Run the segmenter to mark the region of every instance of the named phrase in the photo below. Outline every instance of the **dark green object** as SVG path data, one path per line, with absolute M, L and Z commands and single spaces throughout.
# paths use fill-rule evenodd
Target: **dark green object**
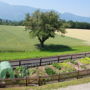
M 14 72 L 16 77 L 18 78 L 22 78 L 28 76 L 29 75 L 29 71 L 27 67 L 24 66 L 20 66 L 16 68 Z
M 48 75 L 53 75 L 57 73 L 52 69 L 50 68 L 45 68 L 46 72 Z
M 12 79 L 13 77 L 14 79 L 14 74 L 13 69 L 8 61 L 3 61 L 5 62 L 1 62 L 0 65 L 0 79 L 6 79 L 7 77 Z

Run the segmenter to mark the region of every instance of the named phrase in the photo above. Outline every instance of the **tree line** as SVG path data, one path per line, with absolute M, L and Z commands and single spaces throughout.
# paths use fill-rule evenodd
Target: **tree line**
M 14 21 L 2 19 L 0 19 L 0 25 L 9 25 L 18 26 L 22 26 L 23 25 L 23 21 Z
M 82 29 L 90 29 L 90 23 L 84 22 L 79 22 L 69 21 L 65 21 L 63 22 L 67 24 L 67 28 L 71 28 Z
M 75 21 L 77 22 L 72 21 L 68 21 L 62 20 L 62 22 L 66 24 L 67 28 L 71 28 L 82 29 L 90 29 L 90 23 L 84 22 L 79 22 Z M 8 20 L 0 19 L 0 25 L 7 25 L 20 26 L 24 26 L 25 23 L 24 20 L 20 21 L 14 21 Z

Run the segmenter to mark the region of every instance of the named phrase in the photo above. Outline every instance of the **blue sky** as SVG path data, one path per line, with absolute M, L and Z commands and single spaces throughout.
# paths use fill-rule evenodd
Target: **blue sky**
M 38 8 L 49 9 L 53 9 L 58 11 L 62 13 L 65 12 L 69 12 L 77 15 L 84 16 L 89 16 L 90 18 L 90 0 L 0 0 L 0 1 L 8 3 L 14 5 L 24 5 Z

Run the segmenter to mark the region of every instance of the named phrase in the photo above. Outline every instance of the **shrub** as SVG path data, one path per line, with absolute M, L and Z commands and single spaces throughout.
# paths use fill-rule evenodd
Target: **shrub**
M 27 67 L 22 66 L 18 67 L 20 66 L 16 67 L 16 70 L 15 68 L 14 73 L 16 78 L 20 78 L 25 77 L 29 75 L 29 69 L 28 71 Z
M 90 64 L 90 58 L 86 57 L 87 58 L 80 59 L 79 61 L 84 64 Z
M 76 61 L 72 60 L 70 62 L 75 65 L 79 65 L 78 64 Z
M 66 72 L 65 73 L 69 72 L 73 72 L 77 70 L 71 65 L 67 63 L 61 63 L 58 65 L 62 65 L 60 66 L 64 69 L 60 71 L 62 72 Z
M 66 72 L 64 73 L 68 72 L 72 72 L 77 70 L 71 65 L 67 63 L 69 62 L 62 62 L 64 63 L 59 63 L 53 64 L 53 66 L 62 71 L 59 72 Z M 76 63 L 74 62 L 71 63 L 77 64 L 77 61 Z M 69 61 L 71 61 L 70 59 Z M 62 69 L 64 70 L 61 70 Z
M 48 67 L 49 68 L 45 68 L 46 72 L 48 75 L 53 75 L 57 73 L 52 69 Z
M 53 66 L 60 70 L 61 70 L 61 65 L 60 67 L 59 63 L 56 63 L 52 64 Z

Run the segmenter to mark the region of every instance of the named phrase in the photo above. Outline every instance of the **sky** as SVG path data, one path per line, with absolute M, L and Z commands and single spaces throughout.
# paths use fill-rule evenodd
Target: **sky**
M 53 9 L 60 12 L 61 13 L 67 12 L 82 16 L 84 16 L 88 17 L 86 16 L 90 17 L 90 0 L 0 0 L 0 1 L 8 3 L 14 5 L 22 5 L 29 6 L 37 8 L 48 9 Z

